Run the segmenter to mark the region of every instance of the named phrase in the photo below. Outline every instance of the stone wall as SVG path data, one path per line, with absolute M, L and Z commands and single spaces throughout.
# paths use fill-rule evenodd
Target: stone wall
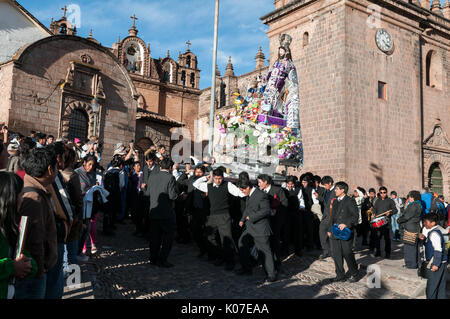
M 88 40 L 73 36 L 53 36 L 39 41 L 26 48 L 20 55 L 18 59 L 18 65 L 14 70 L 12 94 L 13 98 L 9 121 L 12 130 L 19 131 L 26 135 L 32 129 L 56 136 L 61 136 L 60 126 L 61 114 L 61 90 L 57 83 L 66 79 L 71 60 L 80 61 L 82 55 L 89 55 L 92 59 L 94 66 L 100 69 L 106 100 L 102 109 L 99 134 L 100 139 L 104 141 L 104 154 L 102 158 L 105 163 L 110 160 L 114 150 L 114 145 L 119 142 L 127 143 L 135 137 L 136 117 L 136 109 L 137 105 L 134 99 L 135 91 L 134 85 L 125 70 L 108 50 Z

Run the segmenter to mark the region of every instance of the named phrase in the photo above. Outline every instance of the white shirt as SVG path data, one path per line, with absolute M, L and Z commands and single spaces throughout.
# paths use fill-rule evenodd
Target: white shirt
M 269 185 L 265 190 L 264 188 L 264 192 L 268 194 L 271 189 L 271 185 Z
M 318 199 L 315 195 L 316 191 L 317 192 L 314 188 L 312 191 L 312 196 L 313 204 L 320 204 Z
M 193 183 L 193 187 L 194 187 L 205 193 L 209 192 L 208 191 L 207 177 L 205 176 L 198 179 Z M 228 192 L 232 195 L 238 197 L 246 197 L 240 190 L 238 187 L 233 184 L 229 182 L 228 185 Z M 214 183 L 213 183 L 213 187 L 220 187 Z
M 172 174 L 175 178 L 176 180 L 180 179 L 178 178 L 183 174 L 177 170 L 174 169 L 172 172 Z

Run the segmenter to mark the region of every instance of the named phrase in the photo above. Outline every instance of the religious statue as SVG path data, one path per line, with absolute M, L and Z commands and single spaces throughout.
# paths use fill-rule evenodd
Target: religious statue
M 292 61 L 290 46 L 292 39 L 288 34 L 281 34 L 279 37 L 280 45 L 278 52 L 278 58 L 269 70 L 268 74 L 262 79 L 265 83 L 264 98 L 261 109 L 272 115 L 283 117 L 287 122 L 287 127 L 296 130 L 300 130 L 299 119 L 299 91 L 297 74 L 295 66 Z
M 290 44 L 293 38 L 285 33 L 279 36 L 280 45 L 278 49 L 278 58 L 270 68 L 267 74 L 256 77 L 250 81 L 245 98 L 239 92 L 233 92 L 235 109 L 228 115 L 217 115 L 216 118 L 219 123 L 219 131 L 224 136 L 238 136 L 238 144 L 242 145 L 250 151 L 256 150 L 259 160 L 265 163 L 277 164 L 279 160 L 289 160 L 286 165 L 290 165 L 299 168 L 303 167 L 303 144 L 300 127 L 299 112 L 300 101 L 299 96 L 299 87 L 296 69 L 291 57 Z M 266 158 L 267 149 L 271 149 L 271 155 Z

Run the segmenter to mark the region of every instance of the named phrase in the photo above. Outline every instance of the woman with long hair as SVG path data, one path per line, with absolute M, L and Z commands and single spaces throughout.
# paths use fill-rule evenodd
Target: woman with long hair
M 83 198 L 89 190 L 91 188 L 97 184 L 96 175 L 97 158 L 92 155 L 87 155 L 83 160 L 83 165 L 74 171 L 79 175 L 81 187 L 81 190 Z M 96 220 L 97 216 L 92 216 L 90 221 L 88 220 L 83 221 L 84 225 L 81 233 L 79 245 L 78 250 L 79 253 L 78 260 L 83 261 L 87 261 L 88 257 L 86 256 L 87 244 L 88 236 L 91 242 L 91 252 L 94 253 L 97 251 L 96 244 L 97 244 L 96 227 Z
M 0 299 L 12 299 L 14 293 L 13 286 L 10 284 L 14 278 L 33 277 L 37 271 L 37 264 L 26 251 L 16 259 L 14 258 L 17 242 L 19 235 L 19 227 L 17 221 L 17 212 L 19 211 L 22 201 L 24 183 L 18 175 L 12 173 L 0 172 Z

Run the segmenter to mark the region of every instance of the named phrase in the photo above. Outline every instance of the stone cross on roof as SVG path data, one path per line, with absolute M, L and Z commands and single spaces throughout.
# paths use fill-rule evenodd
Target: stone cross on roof
M 133 28 L 135 28 L 135 21 L 138 20 L 138 19 L 135 14 L 129 18 L 133 19 Z
M 187 51 L 190 51 L 190 45 L 192 44 L 189 40 L 185 43 L 188 45 Z
M 66 17 L 67 7 L 68 6 L 64 6 L 64 7 L 60 9 L 63 11 L 63 17 L 65 18 Z

